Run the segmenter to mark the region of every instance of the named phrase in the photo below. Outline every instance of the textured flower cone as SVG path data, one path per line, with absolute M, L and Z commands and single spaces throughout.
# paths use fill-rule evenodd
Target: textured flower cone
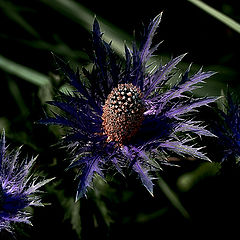
M 107 143 L 112 141 L 117 143 L 117 145 L 122 146 L 128 142 L 138 131 L 142 124 L 144 117 L 144 105 L 142 99 L 142 94 L 140 90 L 136 87 L 131 84 L 119 84 L 117 88 L 114 88 L 108 97 L 103 108 L 103 112 L 102 116 L 104 132 L 107 136 Z

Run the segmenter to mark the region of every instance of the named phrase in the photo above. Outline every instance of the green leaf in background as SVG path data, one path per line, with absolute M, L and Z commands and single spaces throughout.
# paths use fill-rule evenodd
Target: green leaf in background
M 21 78 L 38 86 L 47 85 L 45 84 L 50 84 L 50 78 L 45 75 L 27 67 L 14 62 L 0 55 L 0 68 L 7 72 L 17 76 Z
M 177 195 L 168 185 L 160 175 L 158 173 L 158 185 L 163 192 L 175 208 L 182 214 L 184 218 L 189 219 L 190 217 L 190 215 L 189 214 L 180 201 L 180 200 Z
M 199 0 L 187 0 L 196 6 L 200 8 L 204 11 L 217 19 L 231 28 L 235 31 L 239 33 L 240 33 L 240 24 L 235 21 L 229 17 L 213 8 L 205 3 Z
M 178 187 L 181 191 L 186 192 L 193 188 L 194 186 L 202 180 L 208 178 L 206 177 L 214 176 L 218 173 L 219 173 L 220 168 L 220 164 L 218 163 L 202 163 L 198 168 L 191 172 L 184 173 L 184 174 L 180 176 L 177 182 Z
M 24 101 L 24 99 L 20 90 L 18 86 L 15 81 L 8 76 L 7 76 L 9 91 L 10 89 L 11 94 L 13 97 L 16 103 L 17 104 L 20 111 L 23 116 L 27 116 L 29 113 L 28 109 Z
M 87 52 L 86 54 L 85 52 L 78 50 L 72 49 L 60 39 L 59 38 L 58 36 L 55 36 L 56 42 L 55 44 L 52 44 L 45 41 L 39 40 L 34 41 L 20 40 L 19 41 L 23 44 L 36 49 L 45 50 L 51 52 L 53 52 L 62 56 L 65 56 L 69 58 L 74 59 L 79 58 L 84 60 L 88 60 Z
M 0 1 L 0 8 L 2 8 L 4 13 L 13 21 L 17 23 L 19 25 L 26 31 L 35 37 L 38 38 L 40 37 L 38 33 L 39 32 L 36 32 L 34 28 L 19 14 L 17 10 L 17 6 L 8 1 Z
M 95 200 L 96 204 L 97 205 L 102 218 L 107 226 L 109 227 L 110 225 L 113 221 L 111 217 L 111 214 L 104 201 L 104 194 L 106 198 L 110 192 L 113 191 L 107 183 L 101 177 L 97 176 L 96 177 L 94 181 L 94 186 L 96 190 L 95 192 L 95 190 L 91 192 L 91 197 Z

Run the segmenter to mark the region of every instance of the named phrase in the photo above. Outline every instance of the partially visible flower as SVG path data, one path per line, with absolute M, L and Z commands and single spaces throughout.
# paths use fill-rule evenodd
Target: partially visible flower
M 227 94 L 222 102 L 221 107 L 219 106 L 217 109 L 218 117 L 211 125 L 212 130 L 217 137 L 218 142 L 219 146 L 218 151 L 220 154 L 220 159 L 223 164 L 229 164 L 233 166 L 240 166 L 240 161 L 239 163 L 240 155 L 240 103 L 238 99 L 234 97 L 232 93 L 228 90 Z
M 79 69 L 75 72 L 60 59 L 56 58 L 59 66 L 75 91 L 68 94 L 60 92 L 57 99 L 48 103 L 60 109 L 62 113 L 54 113 L 53 117 L 40 120 L 41 124 L 53 124 L 67 127 L 66 137 L 65 135 L 61 143 L 70 150 L 71 163 L 69 168 L 78 167 L 79 171 L 77 176 L 79 181 L 76 200 L 85 195 L 88 187 L 92 185 L 92 181 L 95 173 L 103 177 L 109 166 L 113 166 L 123 175 L 124 167 L 135 171 L 148 191 L 153 195 L 153 185 L 154 171 L 161 169 L 161 164 L 172 164 L 167 160 L 170 155 L 186 156 L 206 160 L 210 159 L 201 151 L 202 147 L 195 147 L 192 134 L 200 136 L 215 136 L 198 121 L 194 120 L 191 114 L 198 108 L 215 101 L 215 97 L 194 98 L 189 95 L 194 89 L 199 88 L 199 83 L 203 83 L 203 80 L 213 75 L 215 72 L 204 72 L 200 70 L 189 78 L 189 68 L 174 85 L 167 84 L 176 72 L 172 72 L 185 55 L 181 55 L 171 60 L 167 64 L 156 67 L 151 70 L 148 61 L 158 46 L 151 47 L 153 37 L 160 22 L 161 14 L 154 18 L 144 32 L 139 49 L 133 43 L 132 50 L 125 46 L 125 60 L 120 59 L 113 51 L 110 44 L 103 40 L 99 25 L 96 18 L 93 25 L 92 38 L 93 53 L 91 57 L 93 62 L 93 69 L 89 71 L 83 68 L 80 76 Z
M 21 222 L 31 224 L 30 220 L 31 214 L 25 210 L 30 206 L 43 206 L 39 194 L 39 188 L 50 181 L 51 179 L 41 181 L 30 172 L 36 158 L 27 159 L 23 159 L 19 157 L 20 152 L 20 148 L 16 150 L 8 151 L 8 146 L 6 146 L 5 137 L 5 133 L 3 130 L 0 142 L 0 231 L 5 230 L 12 232 L 12 224 L 14 223 Z

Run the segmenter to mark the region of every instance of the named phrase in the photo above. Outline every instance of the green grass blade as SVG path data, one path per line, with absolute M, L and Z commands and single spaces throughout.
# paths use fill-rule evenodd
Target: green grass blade
M 19 25 L 29 33 L 35 37 L 37 38 L 41 37 L 39 35 L 31 25 L 18 13 L 16 9 L 17 7 L 10 2 L 6 1 L 0 1 L 0 8 L 2 8 L 5 14 L 13 21 Z
M 27 67 L 14 62 L 0 55 L 0 69 L 1 69 L 9 73 L 19 77 L 34 84 L 38 86 L 42 86 L 46 84 L 50 84 L 50 82 L 49 78 L 45 75 Z
M 183 216 L 184 218 L 188 219 L 190 218 L 189 214 L 180 201 L 177 195 L 176 194 L 168 185 L 158 173 L 158 184 L 160 188 L 173 205 Z
M 207 162 L 202 164 L 198 167 L 198 168 L 190 172 L 187 172 L 180 176 L 177 181 L 178 188 L 183 192 L 188 192 L 196 185 L 203 180 L 209 177 L 216 176 L 219 172 L 221 168 L 221 166 L 219 163 L 215 162 L 210 162 L 212 163 Z
M 59 41 L 54 44 L 40 40 L 34 41 L 20 40 L 18 41 L 32 48 L 43 50 L 46 50 L 50 52 L 53 52 L 60 55 L 69 57 L 77 59 L 78 58 L 83 60 L 87 60 L 89 59 L 87 54 L 84 52 L 79 50 L 73 49 L 72 49 L 66 44 L 62 41 L 59 40 Z
M 190 2 L 200 8 L 204 11 L 206 12 L 217 19 L 231 28 L 237 32 L 240 33 L 240 24 L 235 21 L 229 17 L 215 9 L 203 2 L 199 0 L 187 0 Z
M 23 96 L 23 95 L 20 90 L 18 86 L 15 81 L 8 76 L 7 75 L 8 85 L 9 89 L 11 94 L 15 101 L 22 115 L 23 116 L 27 116 L 29 113 L 28 108 L 25 103 Z

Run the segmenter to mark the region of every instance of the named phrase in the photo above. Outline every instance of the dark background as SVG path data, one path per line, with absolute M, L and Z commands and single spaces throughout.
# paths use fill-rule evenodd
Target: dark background
M 44 202 L 51 203 L 42 208 L 34 208 L 33 213 L 33 227 L 17 225 L 16 235 L 17 239 L 59 239 L 64 237 L 70 239 L 137 239 L 166 239 L 170 237 L 220 236 L 224 232 L 233 233 L 238 223 L 236 219 L 239 215 L 239 179 L 237 170 L 223 175 L 217 173 L 218 165 L 211 166 L 201 162 L 182 162 L 180 168 L 166 167 L 161 174 L 168 187 L 164 187 L 155 182 L 154 199 L 149 195 L 134 174 L 126 179 L 117 175 L 109 179 L 109 185 L 102 183 L 96 184 L 96 193 L 90 191 L 88 198 L 74 204 L 76 184 L 73 172 L 64 172 L 68 162 L 64 161 L 65 152 L 53 146 L 61 136 L 58 128 L 47 128 L 33 123 L 43 116 L 44 102 L 54 96 L 54 90 L 64 84 L 59 78 L 51 51 L 75 64 L 81 66 L 89 64 L 85 53 L 89 48 L 90 33 L 78 19 L 55 1 L 36 1 L 0 0 L 0 55 L 14 63 L 27 67 L 47 76 L 50 80 L 52 86 L 38 86 L 20 77 L 18 73 L 13 74 L 0 64 L 0 129 L 5 128 L 8 141 L 12 147 L 24 144 L 23 154 L 39 154 L 36 168 L 48 177 L 57 177 L 54 182 L 45 187 Z M 156 53 L 161 57 L 168 58 L 188 52 L 181 67 L 186 69 L 192 61 L 195 69 L 213 70 L 219 72 L 196 94 L 205 95 L 218 95 L 229 86 L 238 97 L 239 83 L 239 45 L 240 35 L 225 25 L 187 1 L 179 0 L 134 2 L 126 1 L 81 1 L 81 4 L 99 18 L 104 19 L 118 29 L 131 36 L 135 33 L 138 40 L 142 25 L 147 23 L 163 10 L 163 17 L 155 41 L 165 40 Z M 206 3 L 240 23 L 240 15 L 237 1 L 208 1 Z M 171 188 L 188 213 L 184 214 L 166 189 Z M 214 158 L 216 149 L 208 147 L 209 154 Z M 8 233 L 2 233 L 1 239 L 10 239 Z

